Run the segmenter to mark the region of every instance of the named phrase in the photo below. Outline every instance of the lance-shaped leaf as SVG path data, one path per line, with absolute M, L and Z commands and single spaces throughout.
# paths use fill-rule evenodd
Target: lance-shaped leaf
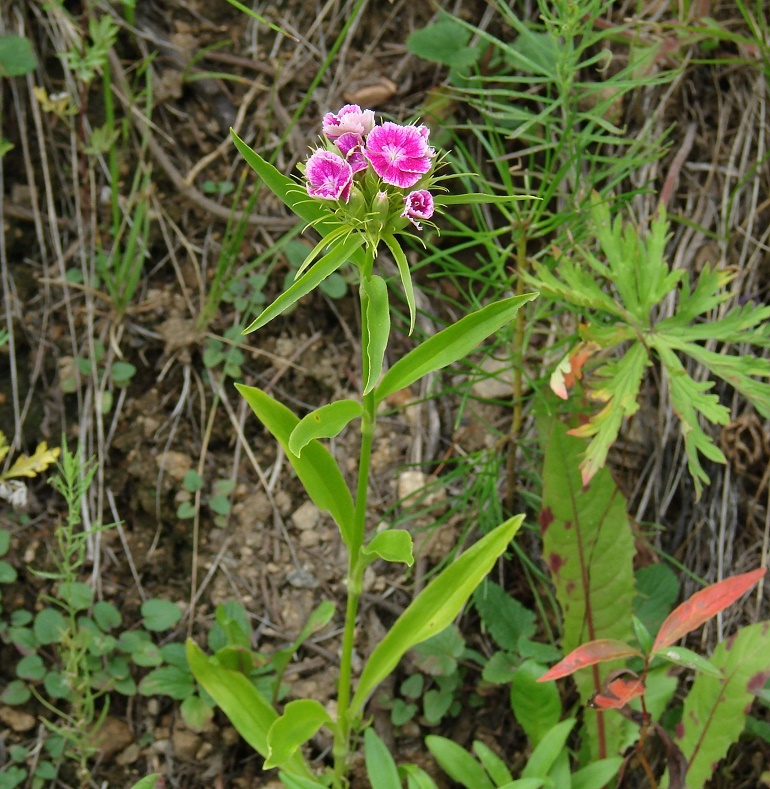
M 285 789 L 328 789 L 327 784 L 319 782 L 315 780 L 298 776 L 289 775 L 281 771 L 279 773 L 279 777 Z
M 761 622 L 745 628 L 726 641 L 718 644 L 710 660 L 723 674 L 718 678 L 702 674 L 697 676 L 686 698 L 681 721 L 676 728 L 676 743 L 682 750 L 687 760 L 686 786 L 690 789 L 701 789 L 712 774 L 732 743 L 736 742 L 744 728 L 748 711 L 754 698 L 754 691 L 762 687 L 770 675 L 770 622 Z
M 157 773 L 146 776 L 132 786 L 131 789 L 159 789 L 161 775 L 158 773 Z
M 642 653 L 635 648 L 621 641 L 612 639 L 598 639 L 582 645 L 571 652 L 563 659 L 539 678 L 537 682 L 543 682 L 568 676 L 580 669 L 600 663 L 634 656 L 643 657 Z
M 410 323 L 409 334 L 411 334 L 414 328 L 416 313 L 416 306 L 411 275 L 406 257 L 399 243 L 392 235 L 387 234 L 383 236 L 383 240 L 388 247 L 396 262 L 410 314 Z
M 374 688 L 393 671 L 401 658 L 408 650 L 444 629 L 460 612 L 472 593 L 510 543 L 523 521 L 524 515 L 519 515 L 512 518 L 497 527 L 476 543 L 430 582 L 400 616 L 370 656 L 362 672 L 356 692 L 351 703 L 351 713 L 357 714 Z
M 454 782 L 461 784 L 468 789 L 495 789 L 485 770 L 474 757 L 458 744 L 447 738 L 435 735 L 428 735 L 425 739 L 425 743 L 433 756 L 441 767 Z
M 372 789 L 401 789 L 402 785 L 396 764 L 388 747 L 370 726 L 364 733 L 365 759 L 366 768 Z
M 544 487 L 541 520 L 544 559 L 550 570 L 563 618 L 562 648 L 566 654 L 588 641 L 606 638 L 628 643 L 633 637 L 632 604 L 635 590 L 633 571 L 634 543 L 626 512 L 626 503 L 607 470 L 602 468 L 584 488 L 579 466 L 584 445 L 583 441 L 566 434 L 566 428 L 554 419 L 550 426 L 544 425 L 543 434 L 548 436 L 544 468 Z M 593 758 L 599 758 L 599 745 L 602 727 L 608 755 L 616 753 L 622 741 L 622 726 L 606 726 L 603 711 L 583 718 Z M 597 663 L 589 671 L 578 673 L 574 678 L 584 705 L 595 692 L 601 692 L 603 680 L 612 667 Z
M 334 459 L 325 447 L 316 440 L 308 441 L 300 458 L 289 450 L 290 437 L 300 420 L 286 407 L 259 388 L 236 384 L 236 388 L 245 398 L 257 416 L 281 445 L 309 495 L 319 509 L 329 511 L 337 524 L 346 545 L 351 546 L 354 515 L 354 507 L 351 494 Z
M 283 714 L 274 721 L 267 735 L 268 755 L 264 764 L 264 769 L 282 766 L 297 753 L 299 747 L 307 741 L 324 725 L 334 726 L 332 719 L 318 700 L 308 699 L 289 701 L 286 706 Z
M 721 677 L 721 671 L 705 658 L 697 653 L 684 647 L 676 646 L 668 646 L 660 649 L 655 652 L 655 656 L 662 658 L 671 663 L 690 669 L 694 670 L 714 676 Z
M 386 280 L 376 275 L 369 278 L 363 278 L 361 284 L 362 315 L 366 323 L 364 334 L 364 352 L 366 356 L 366 364 L 363 395 L 372 391 L 379 380 L 382 370 L 384 357 L 390 333 L 390 317 Z
M 249 745 L 264 757 L 268 755 L 268 733 L 272 725 L 279 718 L 278 714 L 243 674 L 223 668 L 212 659 L 207 657 L 193 641 L 188 639 L 186 647 L 186 655 L 190 669 L 198 682 L 227 716 L 234 727 Z M 297 753 L 284 764 L 284 768 L 287 772 L 311 778 L 312 774 L 301 755 Z
M 767 568 L 759 568 L 753 571 L 728 578 L 697 592 L 679 606 L 666 618 L 659 631 L 653 645 L 653 653 L 673 644 L 685 635 L 701 625 L 737 600 L 764 576 Z
M 393 393 L 407 387 L 428 373 L 433 372 L 465 357 L 471 350 L 511 321 L 520 307 L 525 303 L 535 298 L 537 294 L 532 293 L 512 297 L 493 303 L 467 316 L 428 339 L 399 360 L 388 370 L 375 392 L 378 403 Z
M 412 538 L 408 531 L 397 529 L 389 529 L 375 535 L 368 545 L 362 547 L 362 552 L 371 562 L 378 558 L 391 562 L 401 562 L 410 566 L 414 563 Z
M 301 456 L 303 448 L 314 439 L 329 438 L 337 436 L 347 424 L 362 413 L 362 407 L 360 402 L 350 399 L 343 399 L 323 406 L 304 416 L 292 431 L 289 438 L 288 447 L 290 452 L 297 457 Z
M 344 264 L 350 260 L 353 253 L 363 245 L 364 239 L 361 234 L 355 233 L 342 240 L 337 241 L 327 254 L 313 265 L 309 270 L 298 279 L 271 304 L 244 330 L 244 335 L 260 328 L 283 312 L 304 296 L 312 291 L 324 280 Z

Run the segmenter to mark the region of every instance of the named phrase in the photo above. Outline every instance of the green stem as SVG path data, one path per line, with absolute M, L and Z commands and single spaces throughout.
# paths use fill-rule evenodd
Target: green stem
M 362 552 L 365 534 L 371 454 L 376 420 L 376 405 L 374 393 L 369 393 L 362 398 L 363 412 L 361 422 L 361 443 L 352 537 L 349 549 L 348 586 L 347 600 L 338 683 L 337 710 L 337 726 L 333 748 L 334 760 L 333 782 L 335 787 L 344 786 L 348 767 L 351 727 L 350 706 L 355 627 L 362 586 L 363 574 L 366 565 Z M 368 329 L 362 303 L 362 381 L 368 377 Z M 371 260 L 367 271 L 371 274 Z

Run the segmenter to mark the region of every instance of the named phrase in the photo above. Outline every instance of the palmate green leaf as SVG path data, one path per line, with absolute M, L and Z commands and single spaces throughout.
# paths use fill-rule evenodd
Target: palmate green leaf
M 248 744 L 263 757 L 269 756 L 268 732 L 279 715 L 243 674 L 223 668 L 214 659 L 207 657 L 193 641 L 188 639 L 186 646 L 186 652 L 189 666 L 197 681 L 227 716 L 235 728 Z M 295 753 L 283 766 L 286 772 L 312 779 L 312 774 L 300 753 Z
M 526 278 L 529 284 L 536 288 L 543 295 L 552 299 L 560 299 L 579 307 L 598 310 L 623 319 L 624 313 L 612 297 L 607 294 L 596 282 L 590 271 L 583 263 L 577 264 L 562 254 L 557 260 L 558 277 L 544 265 L 536 262 L 533 266 L 535 274 Z M 596 259 L 591 256 L 588 261 Z
M 477 311 L 466 316 L 459 321 L 431 337 L 400 359 L 387 371 L 375 392 L 377 403 L 381 402 L 395 392 L 407 387 L 428 373 L 436 371 L 464 357 L 485 339 L 495 333 L 512 320 L 520 307 L 537 296 L 534 292 L 494 302 Z
M 715 462 L 724 463 L 725 459 L 722 452 L 700 426 L 698 417 L 699 413 L 713 423 L 724 425 L 728 424 L 730 419 L 729 409 L 720 403 L 717 396 L 705 393 L 714 386 L 712 381 L 698 382 L 689 376 L 679 358 L 671 349 L 663 338 L 653 338 L 653 345 L 667 373 L 672 408 L 679 418 L 688 462 L 688 468 L 696 489 L 696 496 L 700 497 L 704 483 L 708 484 L 709 478 L 702 466 L 700 460 L 700 454 Z
M 595 377 L 600 383 L 600 388 L 592 388 L 591 397 L 607 404 L 584 425 L 571 431 L 571 435 L 592 439 L 580 464 L 584 482 L 590 480 L 598 470 L 603 467 L 609 450 L 617 437 L 624 418 L 629 417 L 639 409 L 638 399 L 642 378 L 649 361 L 646 349 L 638 342 L 630 346 L 624 355 L 617 359 L 612 359 L 595 372 Z
M 562 649 L 566 655 L 586 642 L 597 639 L 610 639 L 627 642 L 633 638 L 631 617 L 634 592 L 633 560 L 635 553 L 632 534 L 629 527 L 625 500 L 615 484 L 609 471 L 602 469 L 584 486 L 579 465 L 585 442 L 567 434 L 566 428 L 556 420 L 542 424 L 542 434 L 547 436 L 543 478 L 544 482 L 542 510 L 540 517 L 544 559 L 550 571 L 563 619 Z M 593 758 L 598 758 L 597 722 L 600 715 L 606 720 L 607 754 L 615 754 L 622 742 L 622 726 L 608 723 L 618 713 L 598 711 L 586 717 L 584 725 L 588 730 L 588 744 Z M 575 674 L 574 678 L 584 704 L 601 686 L 602 680 L 617 666 L 603 663 Z
M 362 314 L 366 324 L 363 334 L 366 364 L 363 394 L 367 395 L 373 390 L 380 378 L 390 332 L 390 315 L 386 281 L 381 277 L 374 275 L 369 278 L 364 277 L 361 282 L 360 290 L 362 307 Z
M 269 730 L 267 736 L 268 755 L 263 766 L 265 770 L 284 765 L 293 756 L 297 753 L 299 747 L 306 742 L 324 725 L 334 727 L 334 722 L 319 701 L 312 699 L 293 700 L 286 704 L 283 714 L 274 721 Z
M 350 235 L 343 240 L 337 241 L 327 254 L 318 261 L 286 290 L 253 321 L 242 333 L 247 334 L 257 330 L 286 310 L 301 298 L 309 293 L 340 267 L 351 260 L 351 256 L 364 244 L 364 237 L 360 234 L 356 233 Z
M 715 375 L 723 380 L 743 395 L 757 410 L 764 418 L 770 418 L 770 384 L 755 378 L 770 378 L 770 360 L 751 354 L 738 355 L 717 353 L 693 342 L 683 341 L 666 333 L 659 341 L 685 353 L 706 367 Z
M 258 388 L 236 383 L 236 387 L 271 434 L 278 440 L 310 497 L 319 509 L 329 511 L 340 529 L 343 540 L 349 548 L 352 543 L 354 508 L 351 494 L 333 457 L 319 441 L 311 440 L 305 445 L 300 458 L 289 450 L 290 437 L 300 420 L 286 407 Z
M 400 616 L 387 634 L 371 654 L 362 672 L 357 689 L 351 703 L 351 711 L 353 715 L 359 711 L 374 688 L 393 671 L 401 658 L 408 650 L 444 629 L 459 613 L 477 586 L 490 570 L 499 556 L 504 552 L 521 526 L 524 516 L 520 515 L 508 520 L 483 537 L 429 583 Z
M 301 419 L 290 435 L 288 445 L 290 452 L 299 457 L 304 447 L 311 441 L 315 439 L 334 437 L 340 433 L 345 426 L 362 413 L 362 407 L 360 402 L 350 399 L 343 399 L 323 406 L 311 412 Z
M 681 722 L 677 728 L 676 743 L 681 749 L 688 761 L 686 784 L 689 789 L 702 789 L 729 748 L 737 740 L 744 728 L 748 711 L 754 698 L 753 690 L 762 686 L 767 676 L 770 650 L 770 623 L 765 621 L 744 628 L 731 638 L 717 645 L 709 662 L 722 671 L 722 678 L 701 674 L 697 676 L 686 698 Z

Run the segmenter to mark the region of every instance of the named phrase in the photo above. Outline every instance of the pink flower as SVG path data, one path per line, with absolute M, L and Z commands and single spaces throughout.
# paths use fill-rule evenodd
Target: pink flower
M 323 119 L 323 131 L 329 139 L 333 140 L 347 133 L 352 133 L 362 137 L 368 134 L 374 126 L 375 119 L 373 110 L 362 110 L 360 106 L 348 104 L 344 106 L 336 113 L 327 113 Z
M 427 145 L 427 127 L 403 126 L 390 122 L 385 122 L 379 126 L 374 127 L 367 137 L 366 146 L 366 153 L 375 171 L 386 183 L 402 188 L 408 188 L 416 184 L 424 174 L 430 170 L 432 165 L 431 159 L 436 153 Z
M 310 156 L 306 164 L 305 175 L 308 181 L 307 188 L 309 196 L 330 200 L 342 200 L 347 202 L 350 196 L 353 177 L 353 171 L 351 165 L 339 156 L 323 149 L 318 149 Z
M 368 167 L 368 160 L 364 154 L 362 144 L 363 138 L 357 134 L 351 132 L 347 132 L 336 139 L 335 144 L 350 165 L 354 173 L 361 171 Z
M 418 230 L 422 229 L 418 219 L 426 220 L 431 218 L 434 212 L 434 201 L 432 195 L 426 190 L 417 190 L 409 193 L 404 199 L 405 207 L 401 216 L 409 219 L 415 226 Z

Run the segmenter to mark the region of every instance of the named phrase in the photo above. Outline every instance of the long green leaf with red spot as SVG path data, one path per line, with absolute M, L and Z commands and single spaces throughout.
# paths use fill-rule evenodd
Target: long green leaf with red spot
M 584 488 L 581 477 L 580 464 L 585 445 L 584 440 L 567 435 L 566 427 L 554 419 L 551 425 L 544 424 L 542 434 L 548 435 L 544 469 L 543 509 L 541 515 L 544 559 L 550 570 L 563 618 L 562 646 L 566 654 L 588 641 L 606 638 L 628 643 L 633 637 L 631 618 L 634 593 L 633 559 L 634 553 L 633 537 L 628 522 L 625 500 L 614 483 L 609 470 L 600 470 Z M 596 759 L 614 755 L 622 745 L 623 724 L 606 726 L 605 716 L 618 713 L 601 711 L 585 717 L 584 723 L 592 757 Z M 604 679 L 616 666 L 609 664 L 595 664 L 587 671 L 576 674 L 575 679 L 584 705 L 597 692 L 601 692 Z
M 688 633 L 694 630 L 737 600 L 764 576 L 766 569 L 760 568 L 753 571 L 725 579 L 696 593 L 672 612 L 662 624 L 652 648 L 653 653 L 673 644 Z
M 580 669 L 600 663 L 633 656 L 644 657 L 640 651 L 622 641 L 610 639 L 598 639 L 582 645 L 574 650 L 537 680 L 541 682 L 558 679 L 570 675 Z

